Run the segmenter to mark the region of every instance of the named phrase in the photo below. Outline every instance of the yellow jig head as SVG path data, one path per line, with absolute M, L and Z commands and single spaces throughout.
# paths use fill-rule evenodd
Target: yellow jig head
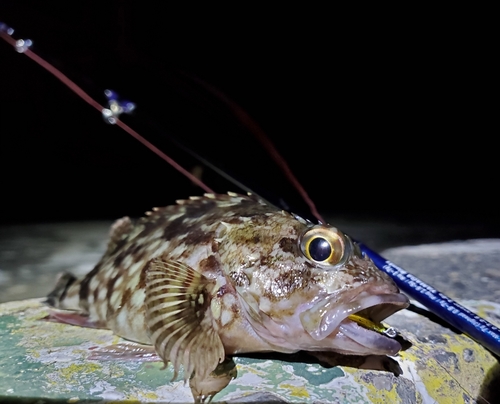
M 394 338 L 397 336 L 397 332 L 395 328 L 386 326 L 381 323 L 376 323 L 364 317 L 354 314 L 347 316 L 350 320 L 355 322 L 359 325 L 369 330 L 377 332 L 386 336 L 390 338 Z

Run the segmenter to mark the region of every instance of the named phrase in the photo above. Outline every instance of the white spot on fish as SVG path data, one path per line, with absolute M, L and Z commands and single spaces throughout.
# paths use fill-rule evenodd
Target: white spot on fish
M 99 291 L 98 294 L 98 300 L 100 301 L 104 301 L 106 297 L 107 292 L 107 288 L 102 287 Z
M 169 248 L 170 244 L 169 242 L 165 242 L 154 252 L 152 252 L 152 257 L 157 257 L 164 253 L 168 248 Z
M 128 255 L 123 261 L 123 265 L 126 269 L 127 268 L 131 266 L 133 261 L 133 257 L 130 255 Z
M 97 277 L 93 277 L 90 283 L 90 289 L 91 291 L 96 290 L 99 286 L 100 283 L 98 278 Z
M 146 251 L 151 252 L 152 252 L 157 249 L 160 245 L 161 244 L 161 240 L 155 240 L 147 247 Z
M 132 276 L 134 274 L 144 266 L 145 262 L 143 261 L 139 261 L 131 266 L 129 272 Z
M 107 301 L 100 299 L 99 302 L 100 303 L 98 307 L 99 317 L 102 318 L 106 318 L 107 310 Z
M 215 319 L 219 319 L 221 315 L 221 304 L 219 299 L 213 299 L 211 302 L 211 310 L 212 314 Z
M 117 306 L 118 304 L 118 300 L 121 296 L 121 295 L 116 289 L 112 294 L 110 301 L 110 304 L 113 306 Z
M 121 329 L 125 329 L 125 325 L 129 324 L 128 323 L 128 311 L 126 308 L 122 308 L 119 313 L 116 319 L 117 324 L 119 324 Z
M 115 282 L 114 284 L 114 288 L 119 288 L 123 281 L 123 277 L 119 277 Z
M 224 306 L 229 308 L 230 307 L 235 303 L 235 299 L 234 295 L 230 293 L 226 293 L 223 297 L 223 302 Z
M 131 304 L 134 306 L 142 306 L 144 302 L 145 298 L 145 291 L 140 289 L 138 290 L 136 290 L 132 295 L 131 300 Z
M 226 309 L 222 310 L 221 321 L 222 326 L 224 326 L 229 323 L 232 319 L 233 316 L 231 311 Z
M 151 238 L 156 238 L 160 239 L 163 236 L 164 230 L 163 228 L 160 228 L 153 233 L 152 232 Z M 173 215 L 176 216 L 181 216 L 179 215 Z M 171 218 L 170 218 L 171 220 L 173 219 Z

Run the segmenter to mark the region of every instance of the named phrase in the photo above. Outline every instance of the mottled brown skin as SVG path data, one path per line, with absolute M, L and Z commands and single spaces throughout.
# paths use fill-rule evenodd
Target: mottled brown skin
M 285 352 L 330 350 L 355 354 L 350 344 L 346 349 L 335 345 L 336 337 L 343 337 L 337 332 L 326 338 L 314 339 L 303 327 L 318 328 L 325 317 L 322 302 L 348 303 L 356 297 L 378 293 L 388 296 L 397 295 L 399 291 L 391 279 L 354 248 L 340 265 L 320 264 L 305 257 L 299 246 L 299 238 L 313 225 L 268 205 L 254 197 L 231 194 L 196 197 L 163 208 L 156 208 L 134 224 L 126 217 L 113 224 L 107 251 L 93 270 L 81 281 L 68 282 L 57 301 L 51 301 L 58 308 L 77 311 L 88 318 L 89 323 L 111 329 L 114 333 L 132 341 L 154 345 L 162 359 L 196 370 L 197 374 L 208 374 L 226 355 L 244 352 L 269 351 Z M 210 359 L 193 362 L 195 356 L 202 356 L 210 351 Z M 182 309 L 172 315 L 170 306 L 177 302 Z M 311 314 L 305 319 L 299 316 L 309 309 Z M 183 295 L 176 298 L 179 289 Z
M 129 218 L 122 218 L 114 224 L 110 236 L 110 240 L 106 253 L 97 265 L 81 282 L 73 284 L 59 304 L 60 308 L 78 310 L 89 315 L 90 319 L 111 329 L 117 334 L 134 341 L 150 344 L 147 328 L 139 319 L 144 317 L 144 293 L 146 269 L 150 259 L 167 255 L 169 259 L 185 262 L 204 275 L 212 279 L 223 274 L 217 254 L 218 246 L 214 241 L 220 222 L 235 223 L 247 217 L 263 215 L 269 211 L 269 207 L 249 198 L 232 197 L 225 195 L 216 199 L 204 198 L 182 201 L 177 205 L 156 209 L 133 225 Z

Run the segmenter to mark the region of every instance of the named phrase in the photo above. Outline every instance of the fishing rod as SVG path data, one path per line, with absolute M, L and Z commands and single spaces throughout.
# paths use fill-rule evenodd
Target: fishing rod
M 428 285 L 418 278 L 380 255 L 362 243 L 357 241 L 363 253 L 370 257 L 378 268 L 389 275 L 403 292 L 454 327 L 470 337 L 497 356 L 500 356 L 500 329 L 447 296 Z M 121 101 L 113 91 L 106 89 L 105 94 L 108 99 L 108 108 L 102 106 L 60 71 L 35 53 L 30 48 L 32 44 L 31 40 L 13 39 L 14 30 L 6 25 L 0 22 L 0 37 L 15 48 L 17 52 L 24 54 L 52 74 L 93 107 L 102 113 L 105 120 L 111 124 L 116 124 L 208 193 L 214 192 L 198 178 L 185 169 L 127 125 L 120 120 L 120 114 L 125 113 L 130 113 L 136 105 L 128 101 Z M 326 223 L 317 210 L 314 203 L 310 198 L 285 161 L 261 128 L 245 111 L 216 89 L 209 86 L 205 83 L 201 82 L 205 87 L 230 107 L 238 119 L 253 133 L 299 193 L 307 204 L 313 216 L 321 223 Z M 195 154 L 190 153 L 196 158 L 217 172 L 222 172 L 215 165 Z M 224 176 L 240 188 L 242 185 L 229 176 Z

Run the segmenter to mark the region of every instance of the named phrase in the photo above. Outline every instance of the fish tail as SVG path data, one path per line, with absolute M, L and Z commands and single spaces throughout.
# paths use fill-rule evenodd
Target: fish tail
M 80 283 L 75 276 L 66 272 L 59 274 L 59 275 L 54 288 L 47 296 L 45 303 L 53 307 L 63 309 L 79 309 L 79 295 Z

